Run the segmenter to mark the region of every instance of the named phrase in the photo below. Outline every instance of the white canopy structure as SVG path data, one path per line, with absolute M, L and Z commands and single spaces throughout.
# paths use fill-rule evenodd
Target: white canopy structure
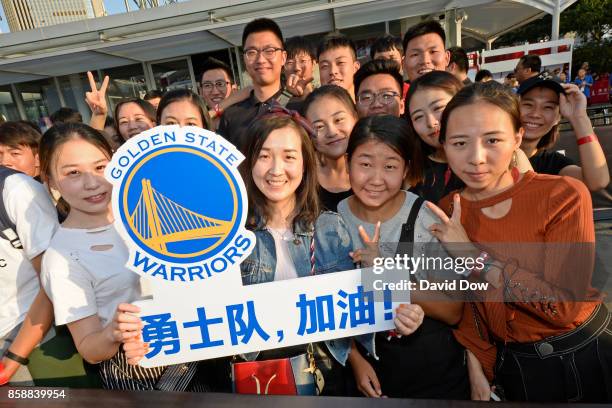
M 19 32 L 0 34 L 0 85 L 10 84 L 96 69 L 101 69 L 235 47 L 241 45 L 241 35 L 244 25 L 254 18 L 267 17 L 277 20 L 285 36 L 316 34 L 375 23 L 401 20 L 402 31 L 425 17 L 441 18 L 445 22 L 450 44 L 460 44 L 462 37 L 469 36 L 489 44 L 501 35 L 547 13 L 553 15 L 553 40 L 557 31 L 559 14 L 577 0 L 321 0 L 301 1 L 279 0 L 197 0 L 160 7 Z

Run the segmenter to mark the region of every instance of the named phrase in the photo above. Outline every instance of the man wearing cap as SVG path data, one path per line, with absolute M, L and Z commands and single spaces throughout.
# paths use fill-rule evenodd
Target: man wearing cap
M 538 173 L 569 176 L 583 181 L 591 191 L 596 191 L 606 187 L 610 180 L 608 168 L 604 153 L 593 130 L 591 123 L 586 111 L 587 104 L 586 98 L 575 84 L 559 84 L 549 72 L 543 72 L 522 82 L 517 92 L 520 96 L 520 113 L 522 126 L 525 131 L 521 144 L 521 148 L 529 158 L 534 170 Z M 561 116 L 567 119 L 575 132 L 580 160 L 582 167 L 576 165 L 573 161 L 562 154 L 552 150 L 557 140 L 559 133 L 558 126 Z

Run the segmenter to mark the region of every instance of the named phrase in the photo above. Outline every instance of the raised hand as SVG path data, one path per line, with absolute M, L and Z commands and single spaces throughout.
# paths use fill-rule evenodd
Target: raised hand
M 108 109 L 106 101 L 106 92 L 109 82 L 109 76 L 105 76 L 101 85 L 99 89 L 98 89 L 92 73 L 88 70 L 87 74 L 91 90 L 85 94 L 85 100 L 94 115 L 101 115 L 106 116 L 108 112 Z
M 376 224 L 373 237 L 371 239 L 361 224 L 358 229 L 360 237 L 365 247 L 349 253 L 354 263 L 361 263 L 361 267 L 369 267 L 374 265 L 374 259 L 380 256 L 378 245 L 380 234 L 380 221 Z
M 571 121 L 581 115 L 587 116 L 587 98 L 577 85 L 573 84 L 561 84 L 565 91 L 565 95 L 560 93 L 559 98 L 559 107 L 561 115 Z
M 449 254 L 455 257 L 463 257 L 473 255 L 475 258 L 480 252 L 477 247 L 472 244 L 461 222 L 461 206 L 459 194 L 454 194 L 453 199 L 453 211 L 450 218 L 446 215 L 444 211 L 431 202 L 426 203 L 427 206 L 442 222 L 432 224 L 429 228 L 430 233 L 439 240 L 445 247 Z M 465 244 L 463 245 L 452 245 L 454 244 Z
M 286 85 L 286 89 L 293 95 L 298 97 L 303 96 L 306 89 L 309 83 L 313 81 L 313 78 L 301 78 L 296 74 L 292 74 L 287 78 Z
M 449 218 L 444 211 L 431 202 L 426 203 L 427 207 L 441 220 L 441 223 L 434 223 L 429 228 L 430 232 L 442 243 L 466 243 L 470 241 L 461 223 L 461 211 L 460 198 L 459 194 L 454 194 L 453 199 L 453 211 L 451 217 Z

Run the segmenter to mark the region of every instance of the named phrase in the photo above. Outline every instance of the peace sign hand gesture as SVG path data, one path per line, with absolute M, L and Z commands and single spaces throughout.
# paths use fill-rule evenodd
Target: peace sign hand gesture
M 286 84 L 286 89 L 292 94 L 297 97 L 303 96 L 306 89 L 309 83 L 313 81 L 314 78 L 310 78 L 302 79 L 296 74 L 291 74 L 288 78 Z
M 86 92 L 85 96 L 86 96 L 85 100 L 94 115 L 106 116 L 108 112 L 108 109 L 106 101 L 106 92 L 109 82 L 109 76 L 105 76 L 103 81 L 99 89 L 98 89 L 92 73 L 88 70 L 87 74 L 91 90 L 90 92 Z
M 365 247 L 349 253 L 354 263 L 361 263 L 362 267 L 369 267 L 374 265 L 374 259 L 380 256 L 378 245 L 380 234 L 380 227 L 381 223 L 380 221 L 376 224 L 373 237 L 371 239 L 361 224 L 358 229 L 360 237 L 365 246 Z
M 441 223 L 434 223 L 429 228 L 430 232 L 443 244 L 452 243 L 471 243 L 471 242 L 464 228 L 461 223 L 461 204 L 459 194 L 454 194 L 453 199 L 453 211 L 450 218 L 446 215 L 444 211 L 431 202 L 426 203 L 427 207 L 441 220 Z M 450 246 L 445 245 L 446 249 L 454 256 L 465 256 L 465 251 L 466 247 L 462 246 L 463 251 L 455 254 Z

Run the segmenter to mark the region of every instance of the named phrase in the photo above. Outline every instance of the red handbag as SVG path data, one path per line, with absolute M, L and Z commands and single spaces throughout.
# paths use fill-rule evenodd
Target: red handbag
M 308 344 L 307 352 L 294 357 L 256 361 L 232 363 L 232 380 L 233 392 L 241 394 L 288 395 L 318 395 L 324 386 L 324 380 L 321 371 L 316 369 L 313 344 Z M 310 257 L 311 275 L 315 275 L 314 254 L 314 232 L 310 244 Z
M 244 394 L 287 395 L 317 395 L 318 393 L 315 362 L 311 343 L 307 353 L 293 357 L 260 361 L 232 363 L 232 377 L 233 389 L 235 393 Z

